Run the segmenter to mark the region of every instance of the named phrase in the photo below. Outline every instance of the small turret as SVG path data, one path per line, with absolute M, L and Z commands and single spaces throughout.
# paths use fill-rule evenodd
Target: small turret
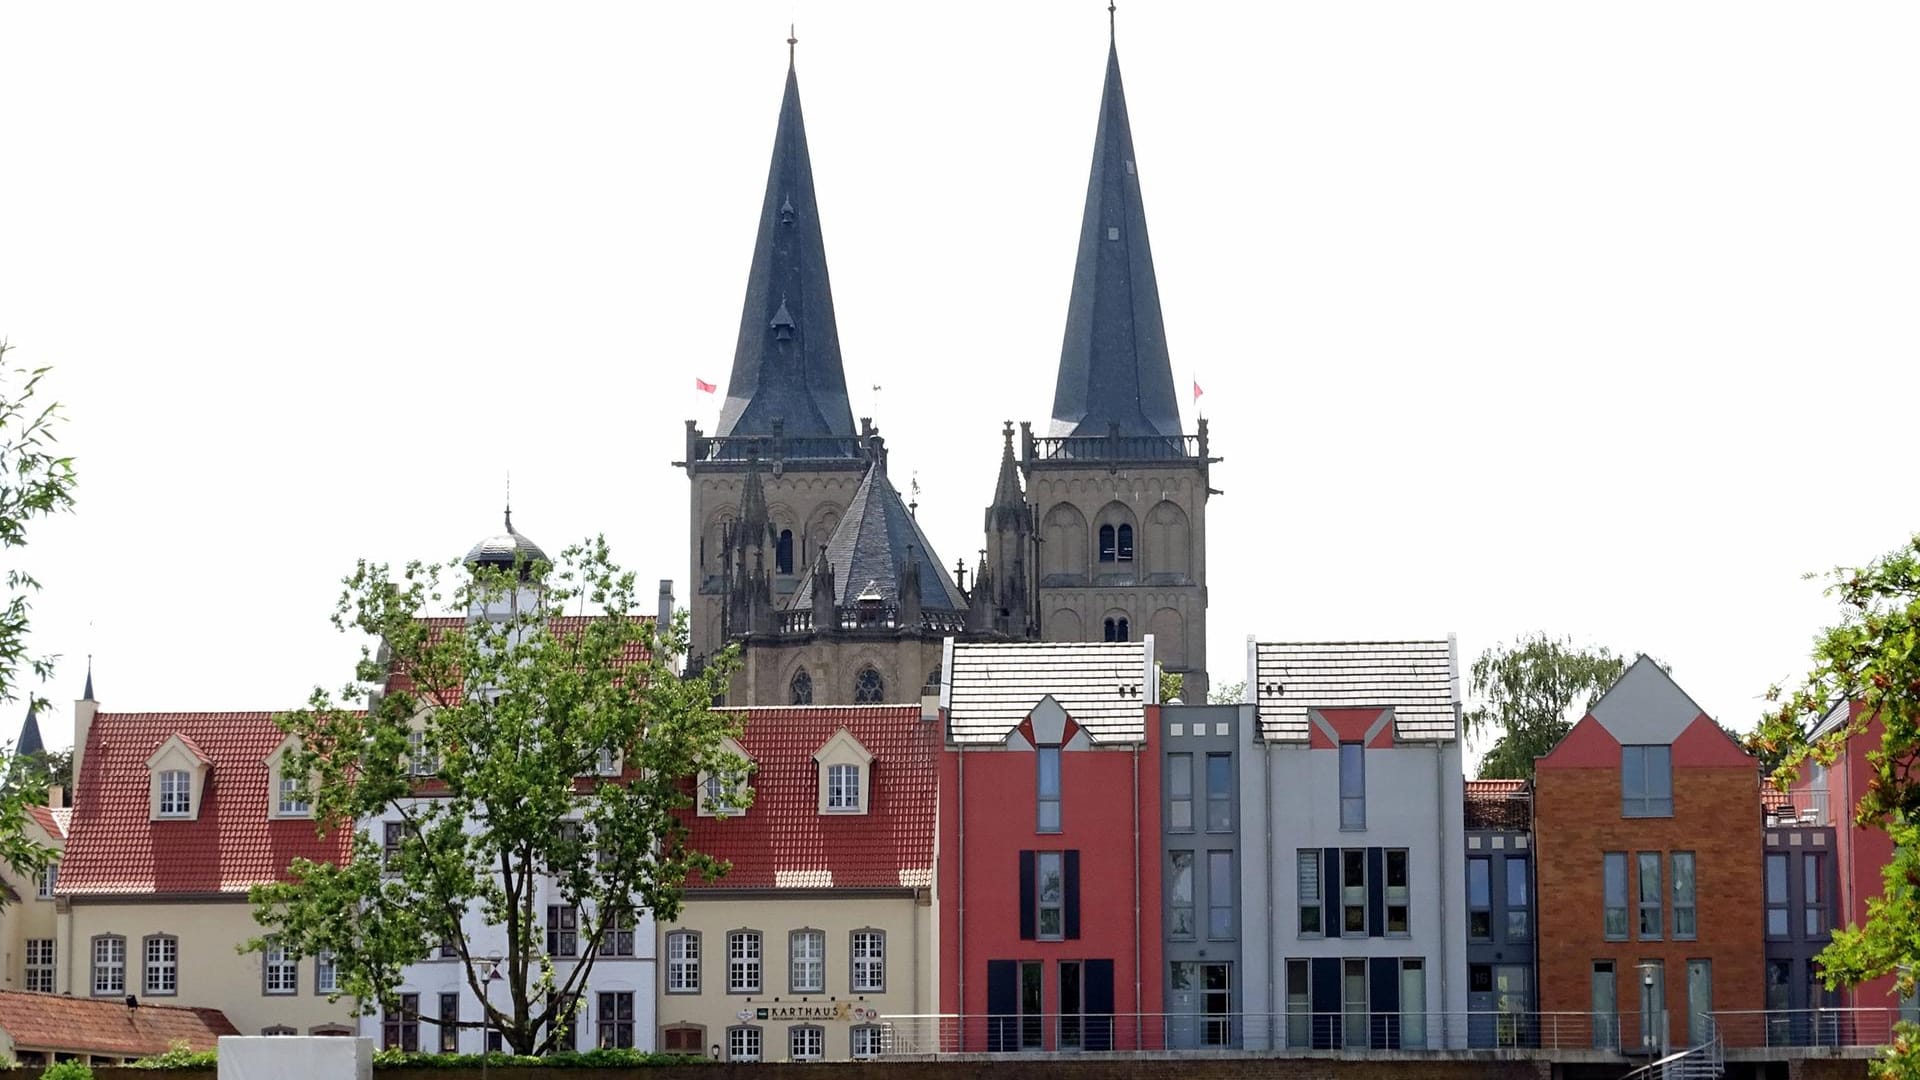
M 1009 421 L 1003 426 L 1003 453 L 992 504 L 985 511 L 986 548 L 980 573 L 976 576 L 975 597 L 985 597 L 984 623 L 979 627 L 1020 641 L 1030 636 L 1034 623 L 1027 561 L 1032 547 L 1033 515 L 1021 486 L 1019 464 L 1015 454 L 1013 424 Z

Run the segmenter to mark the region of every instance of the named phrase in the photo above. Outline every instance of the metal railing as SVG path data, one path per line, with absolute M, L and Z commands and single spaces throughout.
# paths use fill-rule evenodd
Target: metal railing
M 1829 826 L 1834 824 L 1830 811 L 1829 792 L 1823 787 L 1781 791 L 1768 788 L 1763 791 L 1764 824 L 1770 827 L 1807 826 Z
M 909 625 L 896 604 L 857 604 L 836 606 L 834 629 L 843 632 L 886 632 L 905 628 Z M 936 632 L 958 634 L 967 631 L 965 612 L 942 610 L 923 610 L 914 626 L 919 629 Z M 774 613 L 774 631 L 779 634 L 806 634 L 818 629 L 812 607 L 800 607 L 791 610 Z
M 1836 1008 L 1718 1011 L 1712 1014 L 1712 1020 L 1725 1046 L 1730 1048 L 1779 1047 L 1865 1047 L 1885 1045 L 1891 1041 L 1894 1025 L 1902 1019 L 1900 1009 L 1892 1007 Z
M 1651 1040 L 1643 1039 L 1638 1016 L 1576 1012 L 1380 1012 L 1357 1008 L 1338 1012 L 1232 1013 L 1222 1012 L 1078 1014 L 930 1014 L 882 1016 L 884 1053 L 905 1056 L 969 1053 L 1149 1052 L 1205 1051 L 1227 1049 L 1304 1052 L 1509 1050 L 1514 1051 L 1597 1051 L 1607 1054 L 1656 1052 L 1665 1046 L 1665 1031 L 1654 1030 Z
M 1701 1013 L 1698 1018 L 1704 1029 L 1705 1037 L 1700 1044 L 1666 1055 L 1628 1074 L 1623 1080 L 1718 1080 L 1724 1074 L 1724 1048 L 1716 1025 L 1711 1015 Z
M 784 461 L 866 460 L 867 452 L 865 441 L 859 437 L 713 436 L 696 436 L 690 440 L 689 457 L 696 461 L 747 461 L 759 459 L 767 468 Z
M 1031 446 L 1032 456 L 1039 461 L 1094 461 L 1111 462 L 1192 459 L 1204 455 L 1200 436 L 1142 436 L 1106 435 L 1033 438 Z

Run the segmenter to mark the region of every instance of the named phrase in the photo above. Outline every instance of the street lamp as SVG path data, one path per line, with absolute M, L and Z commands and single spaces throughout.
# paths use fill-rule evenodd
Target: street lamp
M 481 1036 L 482 1040 L 481 1055 L 482 1060 L 481 1071 L 482 1080 L 487 1076 L 489 1052 L 487 1037 L 490 1030 L 490 987 L 492 982 L 499 978 L 499 966 L 504 958 L 497 955 L 470 957 L 481 988 Z
M 1656 1011 L 1654 1007 L 1654 991 L 1657 971 L 1661 965 L 1654 963 L 1642 963 L 1635 966 L 1641 973 L 1642 988 L 1641 999 L 1642 1023 L 1642 1045 L 1650 1051 L 1657 1051 L 1662 1044 L 1656 1033 Z

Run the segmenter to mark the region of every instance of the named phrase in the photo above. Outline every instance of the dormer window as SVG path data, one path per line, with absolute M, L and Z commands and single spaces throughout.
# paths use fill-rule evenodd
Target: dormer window
M 286 769 L 289 756 L 300 749 L 299 739 L 289 735 L 265 761 L 268 770 L 271 796 L 267 814 L 271 818 L 306 818 L 312 816 L 311 792 L 314 778 L 290 775 Z
M 819 771 L 819 812 L 823 814 L 864 814 L 868 811 L 872 755 L 843 727 L 814 755 Z
M 164 770 L 158 774 L 159 799 L 158 804 L 158 815 L 164 817 L 188 817 L 192 810 L 191 788 L 191 773 L 183 770 Z
M 437 758 L 432 747 L 427 743 L 427 734 L 424 728 L 416 728 L 409 731 L 407 737 L 408 752 L 407 757 L 408 772 L 415 777 L 433 776 L 437 772 Z
M 311 806 L 305 795 L 299 777 L 283 776 L 279 779 L 278 812 L 281 816 L 296 817 L 308 816 L 311 812 Z
M 721 755 L 730 757 L 739 762 L 738 772 L 730 776 L 725 772 L 712 771 L 700 773 L 696 790 L 696 814 L 703 817 L 726 817 L 743 815 L 752 799 L 746 778 L 754 766 L 751 758 L 731 738 L 722 738 L 720 748 Z
M 196 820 L 202 802 L 211 762 L 192 740 L 180 734 L 173 734 L 161 743 L 147 761 L 150 784 L 150 820 Z

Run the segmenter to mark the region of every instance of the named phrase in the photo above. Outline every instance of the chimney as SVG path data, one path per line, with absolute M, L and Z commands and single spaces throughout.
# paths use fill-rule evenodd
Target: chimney
M 72 786 L 70 802 L 77 803 L 82 782 L 84 759 L 89 739 L 91 725 L 98 711 L 98 703 L 89 695 L 75 702 L 73 715 Z
M 63 807 L 65 793 L 63 787 L 59 785 L 53 785 L 48 788 L 47 799 L 47 806 L 51 809 L 58 809 Z

